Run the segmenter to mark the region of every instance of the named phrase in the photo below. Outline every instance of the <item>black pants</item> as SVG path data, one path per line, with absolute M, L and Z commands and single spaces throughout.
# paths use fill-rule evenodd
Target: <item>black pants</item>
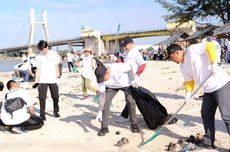
M 74 66 L 72 62 L 67 62 L 68 66 L 69 72 L 71 72 L 71 70 Z
M 35 115 L 31 115 L 29 119 L 24 122 L 20 124 L 14 125 L 5 125 L 0 119 L 0 126 L 4 126 L 17 127 L 22 127 L 26 130 L 33 130 L 38 129 L 42 127 L 44 123 L 42 119 L 39 117 Z
M 62 70 L 63 64 L 59 63 L 58 65 L 60 76 L 62 76 Z
M 126 104 L 121 114 L 122 117 L 127 118 L 128 118 L 129 112 L 128 111 L 128 107 L 127 103 Z M 126 100 L 125 98 L 126 103 L 127 101 Z
M 47 84 L 41 83 L 38 87 L 39 96 L 40 108 L 40 117 L 44 117 L 45 115 L 45 105 L 47 94 L 47 92 L 48 86 L 51 94 L 51 96 L 53 100 L 53 105 L 54 113 L 57 112 L 59 112 L 59 104 L 58 106 L 59 98 L 59 91 L 58 87 L 56 83 L 51 84 Z
M 221 117 L 225 124 L 229 135 L 230 135 L 230 101 L 229 103 L 230 95 L 230 82 L 229 82 L 226 84 L 221 88 L 211 93 L 204 93 L 204 95 L 201 110 L 201 114 L 203 122 L 205 133 L 205 139 L 207 144 L 213 145 L 215 140 L 215 115 L 217 107 L 219 108 L 221 115 Z

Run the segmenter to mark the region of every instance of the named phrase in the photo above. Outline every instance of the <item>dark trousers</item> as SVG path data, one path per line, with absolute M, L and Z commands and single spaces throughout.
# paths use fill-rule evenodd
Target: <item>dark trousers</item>
M 63 64 L 59 63 L 58 65 L 59 71 L 60 76 L 62 76 L 62 70 Z
M 205 133 L 205 137 L 210 145 L 213 145 L 215 140 L 215 115 L 217 107 L 219 108 L 221 115 L 221 117 L 225 124 L 229 135 L 230 135 L 230 101 L 229 103 L 230 97 L 230 82 L 229 82 L 226 84 L 221 88 L 211 93 L 204 93 L 203 101 L 201 109 L 201 114 L 203 122 Z
M 121 114 L 122 117 L 124 117 L 124 118 L 128 118 L 129 112 L 128 112 L 128 106 L 126 102 L 126 104 Z M 126 100 L 126 99 L 125 99 Z M 127 101 L 126 101 L 127 102 Z
M 68 67 L 69 71 L 70 72 L 72 71 L 70 70 L 74 67 L 72 62 L 67 62 Z
M 47 84 L 41 83 L 38 87 L 39 96 L 40 106 L 40 116 L 43 117 L 45 116 L 45 105 L 47 94 L 47 92 L 48 86 L 49 88 L 53 102 L 54 113 L 57 112 L 59 112 L 59 104 L 58 106 L 59 98 L 59 91 L 58 87 L 56 83 L 51 84 Z
M 111 88 L 106 88 L 106 95 L 105 104 L 102 113 L 102 120 L 101 127 L 104 128 L 108 127 L 108 121 L 110 113 L 110 105 L 112 101 L 112 100 L 119 90 L 123 91 L 125 94 L 127 104 L 128 108 L 128 111 L 130 115 L 130 122 L 131 124 L 135 124 L 137 123 L 136 116 L 136 104 L 133 98 L 129 92 L 129 87 L 125 87 L 123 88 L 115 88 L 117 89 Z
M 35 115 L 31 115 L 29 119 L 24 122 L 20 124 L 14 125 L 5 125 L 0 119 L 0 126 L 4 126 L 17 127 L 22 127 L 26 130 L 33 130 L 38 129 L 42 127 L 44 123 L 42 119 L 39 117 Z

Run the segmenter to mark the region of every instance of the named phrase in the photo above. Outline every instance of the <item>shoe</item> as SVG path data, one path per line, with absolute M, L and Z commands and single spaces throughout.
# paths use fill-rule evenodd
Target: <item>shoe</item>
M 0 126 L 0 131 L 7 132 L 8 132 L 13 128 L 10 126 Z
M 109 133 L 109 129 L 106 127 L 102 127 L 98 133 L 98 136 L 105 136 L 106 133 Z
M 18 134 L 22 134 L 28 132 L 26 130 L 21 127 L 14 127 L 11 129 L 11 133 Z
M 201 148 L 210 149 L 215 149 L 216 148 L 215 145 L 208 145 L 204 143 L 201 143 L 197 144 L 197 147 Z
M 134 133 L 138 133 L 140 131 L 137 125 L 138 124 L 131 124 L 131 131 Z
M 119 118 L 114 121 L 118 123 L 129 121 L 129 119 L 127 118 L 125 118 L 121 116 Z
M 59 113 L 58 112 L 54 112 L 53 115 L 53 116 L 57 118 L 60 117 Z
M 84 97 L 79 100 L 84 100 L 88 98 L 88 96 L 84 96 Z

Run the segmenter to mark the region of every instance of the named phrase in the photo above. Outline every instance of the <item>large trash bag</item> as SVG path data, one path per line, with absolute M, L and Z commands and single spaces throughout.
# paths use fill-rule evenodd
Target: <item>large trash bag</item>
M 145 88 L 141 87 L 136 88 L 132 87 L 131 86 L 129 91 L 136 102 L 136 104 L 144 119 L 147 125 L 150 129 L 155 129 L 159 126 L 163 124 L 169 119 L 171 118 L 170 114 L 169 116 L 166 109 L 159 101 L 154 94 Z M 172 121 L 177 121 L 175 120 L 174 120 Z M 172 124 L 172 122 L 169 123 Z

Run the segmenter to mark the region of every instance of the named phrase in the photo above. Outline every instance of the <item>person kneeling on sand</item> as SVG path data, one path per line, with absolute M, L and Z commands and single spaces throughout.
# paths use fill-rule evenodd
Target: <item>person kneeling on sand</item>
M 20 88 L 20 84 L 17 82 L 13 80 L 9 80 L 6 85 L 9 91 L 7 94 L 6 92 L 6 94 L 1 107 L 1 113 L 0 126 L 4 126 L 5 128 L 9 128 L 9 132 L 10 131 L 18 133 L 22 133 L 26 131 L 27 130 L 32 130 L 41 128 L 44 124 L 42 119 L 35 114 L 33 103 L 34 105 L 34 103 L 29 97 L 27 92 L 24 90 Z M 18 102 L 19 102 L 19 98 L 24 104 L 19 108 L 21 109 L 17 108 L 13 110 L 12 109 L 12 113 L 8 111 L 8 107 L 9 100 L 14 101 L 10 104 L 16 106 L 12 103 Z M 16 99 L 18 100 L 13 100 Z

